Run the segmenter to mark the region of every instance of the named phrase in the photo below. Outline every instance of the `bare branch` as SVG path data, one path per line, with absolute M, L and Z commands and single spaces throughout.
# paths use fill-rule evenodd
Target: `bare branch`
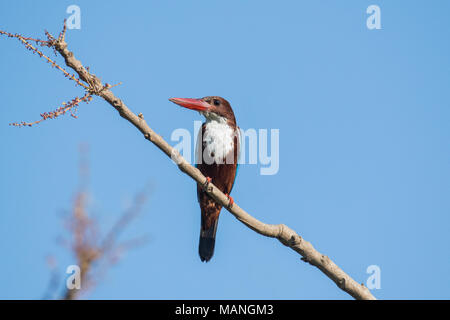
M 66 77 L 74 81 L 79 85 L 83 87 L 87 90 L 90 88 L 87 85 L 81 82 L 80 80 L 60 66 L 53 60 L 43 53 L 28 41 L 33 41 L 42 46 L 50 47 L 54 47 L 55 42 L 59 40 L 63 40 L 65 32 L 65 23 L 64 26 L 64 34 L 63 32 L 58 39 L 53 38 L 47 31 L 46 34 L 49 40 L 46 41 L 38 39 L 28 37 L 24 37 L 19 34 L 14 34 L 10 33 L 0 30 L 0 35 L 4 35 L 8 37 L 17 39 L 30 51 L 37 54 L 47 62 L 51 64 L 53 68 L 54 67 L 60 70 L 64 75 Z
M 147 140 L 151 142 L 175 162 L 180 170 L 196 181 L 199 185 L 204 186 L 207 193 L 216 201 L 223 206 L 239 220 L 249 228 L 262 235 L 278 239 L 283 244 L 287 246 L 301 255 L 303 261 L 307 262 L 321 270 L 325 275 L 335 282 L 338 287 L 346 292 L 356 299 L 366 299 L 373 300 L 375 298 L 365 286 L 358 283 L 354 280 L 326 256 L 317 251 L 309 242 L 305 240 L 290 228 L 283 224 L 276 225 L 263 223 L 249 214 L 235 203 L 229 207 L 229 199 L 215 186 L 211 183 L 208 183 L 205 176 L 196 168 L 188 163 L 176 150 L 159 135 L 151 129 L 144 119 L 142 114 L 137 115 L 132 112 L 120 98 L 116 97 L 112 91 L 110 90 L 111 86 L 107 84 L 103 85 L 100 79 L 89 71 L 74 55 L 69 49 L 63 36 L 50 44 L 55 48 L 65 60 L 66 65 L 77 73 L 80 79 L 89 85 L 89 92 L 93 94 L 97 95 L 105 100 L 119 112 L 120 116 L 127 120 L 139 130 Z
M 89 103 L 92 99 L 91 93 L 87 92 L 82 98 L 76 97 L 68 102 L 62 102 L 62 106 L 53 111 L 48 112 L 40 113 L 41 119 L 33 122 L 25 122 L 23 121 L 19 123 L 10 123 L 11 126 L 15 126 L 19 127 L 26 126 L 32 126 L 48 119 L 53 119 L 65 114 L 69 111 L 72 117 L 77 118 L 76 113 L 79 103 L 82 102 Z

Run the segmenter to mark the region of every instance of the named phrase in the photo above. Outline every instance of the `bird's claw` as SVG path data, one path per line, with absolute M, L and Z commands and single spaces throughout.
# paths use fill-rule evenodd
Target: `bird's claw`
M 234 200 L 229 194 L 225 194 L 226 196 L 229 200 L 229 202 L 228 207 L 231 208 L 232 208 L 233 204 L 234 204 Z
M 204 184 L 203 185 L 203 189 L 206 190 L 209 184 L 210 182 L 211 184 L 212 179 L 210 177 L 206 177 L 206 180 Z

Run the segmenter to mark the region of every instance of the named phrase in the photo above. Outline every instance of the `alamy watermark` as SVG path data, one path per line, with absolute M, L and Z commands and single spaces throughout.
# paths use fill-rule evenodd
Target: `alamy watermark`
M 71 290 L 75 289 L 80 290 L 81 288 L 81 270 L 79 266 L 77 265 L 69 265 L 66 270 L 66 273 L 70 275 L 69 276 L 66 281 L 66 285 L 67 289 Z
M 75 5 L 71 5 L 67 7 L 66 12 L 66 13 L 71 15 L 67 18 L 66 23 L 68 29 L 81 29 L 81 10 L 79 6 Z
M 371 5 L 367 8 L 366 13 L 371 15 L 366 19 L 366 25 L 369 30 L 372 30 L 377 29 L 377 30 L 381 29 L 381 10 L 379 6 L 377 5 Z
M 236 139 L 231 138 L 231 141 L 239 141 L 240 145 L 240 150 L 238 150 L 237 163 L 242 164 L 261 165 L 260 172 L 261 175 L 274 175 L 278 173 L 279 169 L 279 129 L 270 129 L 270 138 L 269 135 L 269 129 L 258 129 L 251 128 L 246 130 L 240 129 L 236 133 Z M 202 163 L 210 164 L 214 163 L 233 164 L 235 160 L 234 151 L 230 152 L 223 150 L 215 150 L 215 153 L 227 155 L 218 162 L 215 154 L 208 153 L 206 147 L 203 153 L 200 148 L 194 152 L 196 143 L 201 145 L 200 138 L 202 121 L 194 121 L 194 137 L 192 137 L 191 131 L 184 128 L 179 128 L 174 130 L 171 135 L 171 141 L 178 142 L 174 147 L 189 163 L 201 164 Z M 217 147 L 225 149 L 230 146 L 225 143 L 221 143 Z M 224 141 L 230 140 L 230 138 L 224 137 Z M 176 162 L 176 156 L 171 157 Z
M 367 273 L 371 275 L 367 278 L 366 284 L 367 289 L 381 289 L 381 268 L 377 265 L 371 265 L 367 267 L 366 272 Z

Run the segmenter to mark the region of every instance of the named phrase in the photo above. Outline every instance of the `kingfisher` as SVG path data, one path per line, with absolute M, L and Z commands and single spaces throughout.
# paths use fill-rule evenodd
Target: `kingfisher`
M 196 148 L 196 166 L 207 179 L 206 183 L 211 182 L 227 196 L 229 200 L 229 207 L 233 205 L 234 201 L 230 194 L 234 184 L 237 171 L 240 148 L 240 130 L 237 125 L 234 113 L 229 102 L 223 98 L 218 96 L 208 96 L 200 99 L 184 98 L 174 98 L 168 99 L 172 102 L 186 108 L 197 111 L 206 118 L 199 131 Z M 201 222 L 199 246 L 199 255 L 202 262 L 208 262 L 214 254 L 215 240 L 219 217 L 222 206 L 214 201 L 205 191 L 205 186 L 197 185 L 197 196 L 201 211 Z

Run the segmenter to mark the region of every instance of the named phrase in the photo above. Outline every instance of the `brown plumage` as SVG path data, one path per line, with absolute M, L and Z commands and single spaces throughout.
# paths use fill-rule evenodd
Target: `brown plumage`
M 211 179 L 211 182 L 225 194 L 229 195 L 233 187 L 237 169 L 240 146 L 239 132 L 233 111 L 228 101 L 220 97 L 214 96 L 211 96 L 200 99 L 180 98 L 175 98 L 169 99 L 173 102 L 187 108 L 198 111 L 206 117 L 206 122 L 202 125 L 197 144 L 197 168 L 201 171 L 203 175 Z M 215 239 L 219 217 L 222 207 L 206 194 L 202 186 L 197 186 L 197 195 L 201 210 L 201 225 L 199 247 L 199 254 L 202 261 L 209 261 L 214 254 Z
M 199 254 L 202 261 L 209 261 L 214 253 L 214 247 L 218 221 L 222 206 L 218 204 L 211 198 L 207 194 L 203 189 L 203 186 L 197 186 L 197 193 L 201 211 L 201 225 L 199 249 Z M 212 163 L 214 164 L 197 164 L 197 168 L 201 171 L 204 176 L 211 178 L 211 182 L 224 193 L 229 195 L 234 184 L 235 176 L 237 169 L 238 153 L 235 148 L 233 163 L 229 164 L 225 163 L 221 164 Z M 235 135 L 234 142 L 237 147 L 239 151 L 239 139 Z M 205 124 L 202 124 L 202 134 L 204 134 Z M 205 147 L 202 146 L 202 153 Z

